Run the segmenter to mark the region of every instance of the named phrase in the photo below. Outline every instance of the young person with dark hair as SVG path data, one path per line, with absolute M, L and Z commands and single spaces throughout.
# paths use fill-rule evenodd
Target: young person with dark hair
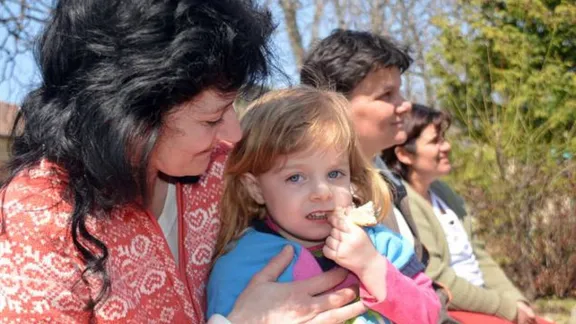
M 408 69 L 412 60 L 405 50 L 386 38 L 363 31 L 335 30 L 332 34 L 322 40 L 313 48 L 305 59 L 301 72 L 301 83 L 323 88 L 329 88 L 345 95 L 351 102 L 350 115 L 354 123 L 364 155 L 373 161 L 393 187 L 396 208 L 394 214 L 386 218 L 387 225 L 413 242 L 417 254 L 421 260 L 425 258 L 422 247 L 418 239 L 418 235 L 409 212 L 404 203 L 405 191 L 400 181 L 393 176 L 379 159 L 379 153 L 384 149 L 402 143 L 407 136 L 403 128 L 403 117 L 411 110 L 411 104 L 402 97 L 400 90 L 402 73 Z
M 428 264 L 428 255 L 420 240 L 418 231 L 411 215 L 406 196 L 406 191 L 399 178 L 391 173 L 379 156 L 382 150 L 402 143 L 407 139 L 403 123 L 405 116 L 411 111 L 411 103 L 403 98 L 401 91 L 401 76 L 409 67 L 412 61 L 407 51 L 394 42 L 385 37 L 368 32 L 337 29 L 316 44 L 305 59 L 301 72 L 301 83 L 318 87 L 332 89 L 345 95 L 351 103 L 349 113 L 357 133 L 362 151 L 367 158 L 371 159 L 393 191 L 394 205 L 393 212 L 384 219 L 383 224 L 401 234 L 412 243 L 421 263 Z M 456 323 L 445 314 L 445 306 L 448 300 L 448 294 L 438 287 L 436 288 L 444 307 L 440 322 L 445 323 Z
M 200 323 L 205 321 L 205 288 L 219 226 L 218 208 L 223 165 L 231 145 L 240 139 L 241 131 L 232 104 L 238 92 L 260 83 L 270 72 L 268 40 L 274 28 L 269 12 L 260 9 L 250 0 L 201 1 L 197 0 L 156 1 L 150 0 L 59 0 L 40 39 L 36 53 L 42 79 L 41 85 L 27 96 L 22 105 L 10 161 L 7 166 L 9 177 L 1 186 L 0 244 L 0 322 L 109 323 Z M 273 322 L 278 318 L 294 322 L 324 323 L 340 322 L 364 312 L 366 308 L 359 302 L 342 307 L 356 297 L 350 289 L 314 296 L 335 286 L 347 276 L 346 271 L 335 270 L 296 284 L 274 282 L 291 260 L 293 251 L 287 248 L 256 275 L 237 301 L 228 319 L 237 323 Z M 227 322 L 224 318 L 216 316 L 212 321 Z
M 421 238 L 430 253 L 430 261 L 426 270 L 427 274 L 451 290 L 453 297 L 450 307 L 455 309 L 449 313 L 463 323 L 479 324 L 532 323 L 548 323 L 543 319 L 536 317 L 527 300 L 508 278 L 499 266 L 483 248 L 483 244 L 473 237 L 471 220 L 463 200 L 445 183 L 437 180 L 451 171 L 449 156 L 451 145 L 445 138 L 445 134 L 450 125 L 450 117 L 444 112 L 414 103 L 411 113 L 405 120 L 407 139 L 405 143 L 390 148 L 384 151 L 382 156 L 387 165 L 405 180 L 412 213 Z

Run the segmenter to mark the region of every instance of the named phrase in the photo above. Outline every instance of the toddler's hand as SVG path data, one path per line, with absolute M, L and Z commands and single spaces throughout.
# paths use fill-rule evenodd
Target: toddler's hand
M 363 273 L 367 269 L 369 264 L 379 255 L 368 236 L 363 229 L 345 217 L 340 216 L 342 213 L 335 213 L 327 219 L 333 227 L 332 231 L 326 240 L 323 249 L 323 253 L 327 258 L 331 259 L 341 266 L 351 271 L 361 278 Z

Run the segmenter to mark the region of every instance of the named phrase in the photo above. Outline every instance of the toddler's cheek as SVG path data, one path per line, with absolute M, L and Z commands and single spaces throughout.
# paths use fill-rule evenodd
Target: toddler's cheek
M 348 208 L 348 207 L 352 206 L 352 196 L 350 190 L 346 188 L 338 187 L 333 191 L 333 197 L 335 204 L 336 207 Z

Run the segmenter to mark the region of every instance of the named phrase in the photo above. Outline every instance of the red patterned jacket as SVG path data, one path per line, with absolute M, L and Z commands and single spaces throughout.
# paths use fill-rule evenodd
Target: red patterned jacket
M 219 227 L 218 208 L 224 164 L 229 148 L 221 145 L 214 151 L 208 171 L 197 184 L 177 186 L 179 229 L 179 266 L 176 265 L 157 221 L 151 214 L 135 207 L 128 206 L 114 210 L 104 222 L 89 218 L 88 225 L 90 232 L 104 242 L 108 248 L 107 272 L 111 282 L 111 292 L 106 300 L 93 313 L 95 323 L 204 323 L 206 281 Z M 100 281 L 97 276 L 89 277 L 87 285 L 79 280 L 85 266 L 72 243 L 69 222 L 71 206 L 62 200 L 61 191 L 66 182 L 66 175 L 55 165 L 45 161 L 37 167 L 20 173 L 2 192 L 3 199 L 0 220 L 4 222 L 4 233 L 0 233 L 0 323 L 88 323 L 92 313 L 84 310 L 89 295 L 95 297 L 99 290 Z

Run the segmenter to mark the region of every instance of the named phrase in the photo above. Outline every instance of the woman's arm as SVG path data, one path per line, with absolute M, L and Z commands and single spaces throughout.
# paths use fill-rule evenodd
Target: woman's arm
M 472 225 L 472 218 L 469 210 L 463 198 L 451 189 L 447 184 L 442 181 L 435 181 L 431 186 L 431 190 L 435 192 L 462 220 L 463 225 L 472 244 L 474 253 L 479 264 L 480 269 L 484 277 L 485 286 L 489 289 L 494 289 L 498 291 L 502 294 L 511 294 L 515 295 L 517 300 L 527 302 L 527 300 L 508 278 L 501 268 L 484 248 L 485 244 L 474 235 Z
M 4 232 L 0 231 L 0 323 L 28 323 L 44 321 L 63 323 L 88 323 L 90 319 L 90 312 L 85 310 L 87 293 L 90 293 L 88 285 L 81 281 L 82 271 L 85 267 L 76 254 L 67 230 L 69 207 L 58 200 L 57 180 L 36 175 L 36 177 L 20 176 L 14 179 L 0 194 L 3 200 L 0 209 L 0 222 L 5 224 Z
M 500 295 L 506 295 L 507 298 L 528 303 L 528 301 L 509 279 L 501 268 L 484 248 L 484 243 L 475 236 L 472 229 L 472 218 L 463 198 L 455 192 L 445 183 L 441 181 L 436 181 L 431 186 L 431 190 L 435 192 L 462 220 L 463 225 L 471 242 L 475 256 L 477 260 L 484 279 L 485 288 L 498 291 Z
M 426 273 L 431 279 L 440 283 L 447 287 L 452 294 L 452 300 L 450 306 L 453 309 L 470 311 L 499 316 L 511 320 L 515 319 L 517 306 L 516 299 L 506 295 L 502 295 L 497 291 L 475 286 L 457 275 L 450 266 L 450 256 L 445 236 L 441 226 L 428 202 L 412 189 L 407 186 L 408 193 L 411 211 L 419 233 L 421 242 L 425 245 L 429 253 L 429 263 L 426 269 Z
M 47 320 L 60 323 L 90 323 L 90 312 L 85 311 L 85 302 L 78 293 L 73 290 L 75 286 L 79 292 L 84 289 L 81 279 L 80 263 L 65 254 L 58 241 L 49 239 L 54 235 L 61 234 L 55 231 L 43 231 L 43 227 L 30 227 L 23 231 L 14 231 L 10 225 L 5 233 L 0 234 L 0 323 L 13 323 L 18 322 L 29 323 Z M 39 216 L 32 212 L 29 219 Z

